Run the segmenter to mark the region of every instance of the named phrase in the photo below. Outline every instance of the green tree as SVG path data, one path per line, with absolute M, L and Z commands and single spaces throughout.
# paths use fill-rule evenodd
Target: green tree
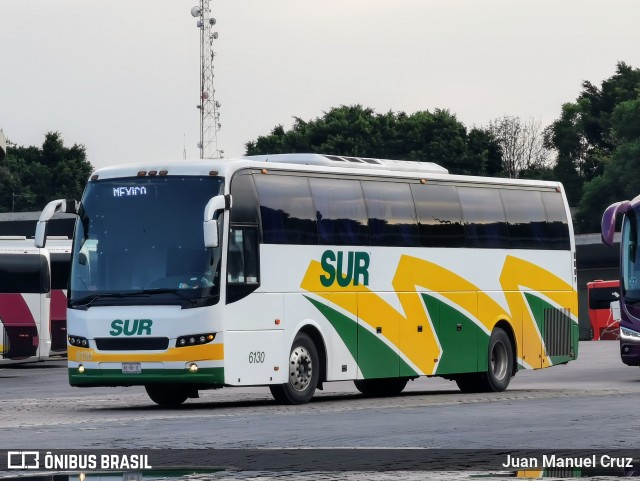
M 269 135 L 261 136 L 245 145 L 247 155 L 305 152 L 351 156 L 398 159 L 435 162 L 453 173 L 496 175 L 501 161 L 501 150 L 492 134 L 487 130 L 473 129 L 468 133 L 466 128 L 449 110 L 419 111 L 409 115 L 403 112 L 389 112 L 380 114 L 359 105 L 334 107 L 321 117 L 308 121 L 295 117 L 293 127 L 287 132 L 282 125 L 276 126 Z
M 489 176 L 499 176 L 503 174 L 502 161 L 502 150 L 500 145 L 494 134 L 488 129 L 474 127 L 469 131 L 468 138 L 468 149 L 469 165 L 474 166 L 480 166 L 480 170 L 474 173 Z
M 87 179 L 94 168 L 86 158 L 85 146 L 75 144 L 71 147 L 66 147 L 59 132 L 51 132 L 46 135 L 41 148 L 31 146 L 27 147 L 16 146 L 9 149 L 5 158 L 0 164 L 0 212 L 40 210 L 51 200 L 58 198 L 71 198 L 80 199 Z
M 619 62 L 614 75 L 603 81 L 600 88 L 588 81 L 583 82 L 581 91 L 575 102 L 563 104 L 560 117 L 545 130 L 545 142 L 548 148 L 554 149 L 558 155 L 554 172 L 557 179 L 566 185 L 570 203 L 575 206 L 581 197 L 585 184 L 602 175 L 607 165 L 611 163 L 619 146 L 619 140 L 614 131 L 614 113 L 619 104 L 636 99 L 640 85 L 640 70 L 632 68 L 623 62 Z M 618 128 L 622 128 L 618 121 Z
M 606 207 L 612 203 L 620 200 L 633 198 L 640 194 L 640 93 L 636 99 L 622 102 L 617 105 L 610 118 L 611 126 L 610 136 L 615 142 L 616 146 L 610 158 L 610 162 L 605 166 L 603 175 L 596 177 L 587 183 L 584 188 L 584 193 L 580 201 L 576 218 L 579 232 L 593 232 L 599 230 L 601 216 Z

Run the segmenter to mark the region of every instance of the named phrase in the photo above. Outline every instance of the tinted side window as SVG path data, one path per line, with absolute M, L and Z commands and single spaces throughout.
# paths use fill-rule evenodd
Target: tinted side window
M 311 178 L 310 182 L 318 223 L 318 235 L 319 243 L 325 245 L 369 245 L 368 220 L 360 182 L 356 180 L 332 179 Z
M 532 249 L 544 249 L 549 248 L 547 240 L 546 227 L 546 215 L 542 201 L 541 192 L 535 191 L 503 189 L 501 194 L 508 224 L 509 238 L 509 248 Z
M 457 187 L 462 206 L 465 230 L 465 246 L 470 247 L 493 248 L 506 248 L 508 243 L 508 233 L 506 221 L 499 190 L 495 189 L 478 187 Z
M 256 185 L 260 199 L 260 211 L 262 222 L 263 242 L 275 244 L 317 244 L 317 235 L 315 215 L 307 178 L 294 176 L 260 175 L 255 177 Z
M 543 192 L 542 197 L 547 217 L 547 236 L 549 240 L 549 249 L 570 250 L 570 244 L 568 222 L 562 194 L 558 192 Z
M 464 229 L 462 221 L 462 212 L 457 192 L 455 186 L 443 185 L 425 185 L 411 184 L 411 190 L 415 203 L 419 223 L 420 245 L 424 247 L 464 247 Z
M 248 295 L 259 287 L 259 266 L 258 231 L 256 226 L 250 227 L 231 227 L 229 233 L 229 241 L 227 257 L 227 303 L 231 303 L 243 298 Z
M 414 205 L 409 185 L 400 183 L 361 181 L 369 219 L 369 226 L 371 245 L 378 246 L 419 246 L 419 238 Z
M 49 292 L 49 270 L 47 261 L 45 257 L 37 254 L 0 254 L 0 293 L 44 293 Z
M 230 190 L 233 204 L 230 215 L 230 222 L 240 224 L 258 224 L 258 205 L 257 195 L 252 175 L 250 174 L 241 174 L 233 177 Z
M 59 290 L 67 289 L 69 279 L 71 264 L 71 254 L 61 253 L 51 254 L 51 288 Z

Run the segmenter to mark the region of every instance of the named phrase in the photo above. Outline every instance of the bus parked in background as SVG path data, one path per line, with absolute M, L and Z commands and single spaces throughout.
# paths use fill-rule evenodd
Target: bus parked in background
M 620 285 L 619 280 L 595 280 L 587 283 L 588 310 L 593 340 L 615 340 L 619 339 L 619 309 Z
M 601 234 L 603 243 L 611 247 L 614 242 L 614 236 L 618 216 L 622 215 L 622 227 L 620 247 L 620 329 L 619 328 L 621 358 L 624 363 L 631 366 L 640 366 L 640 257 L 638 246 L 638 240 L 640 236 L 640 230 L 638 219 L 640 212 L 640 195 L 630 201 L 626 200 L 612 204 L 604 212 L 601 224 Z
M 93 172 L 80 204 L 62 200 L 51 202 L 43 211 L 37 229 L 35 245 L 45 246 L 47 221 L 56 211 L 77 212 L 68 305 L 69 377 L 71 386 L 144 386 L 151 399 L 161 405 L 178 405 L 204 389 L 232 386 L 266 385 L 280 403 L 305 403 L 328 381 L 352 380 L 362 393 L 387 396 L 401 392 L 409 380 L 422 376 L 440 376 L 455 381 L 462 391 L 503 391 L 520 368 L 536 369 L 566 363 L 578 357 L 578 334 L 575 247 L 568 206 L 561 183 L 457 176 L 434 164 L 310 154 L 292 154 L 231 159 L 119 166 Z
M 71 239 L 51 239 L 47 249 L 34 248 L 33 241 L 23 236 L 0 236 L 0 364 L 14 364 L 44 360 L 53 355 L 66 355 L 66 292 L 70 263 Z
M 48 250 L 26 245 L 25 239 L 10 238 L 2 237 L 0 241 L 0 364 L 30 362 L 44 359 L 49 356 L 51 344 L 49 328 L 50 308 L 50 284 L 49 255 Z
M 50 327 L 51 339 L 51 356 L 62 356 L 67 354 L 67 332 L 66 323 L 67 301 L 67 291 L 70 274 L 71 258 L 71 239 L 63 236 L 48 237 L 47 248 L 50 255 L 51 287 Z

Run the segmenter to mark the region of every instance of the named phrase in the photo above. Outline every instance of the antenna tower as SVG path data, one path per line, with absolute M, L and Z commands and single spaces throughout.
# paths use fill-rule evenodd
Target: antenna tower
M 213 27 L 216 23 L 216 19 L 212 17 L 209 5 L 210 0 L 200 0 L 200 5 L 191 9 L 192 16 L 198 18 L 197 26 L 200 30 L 200 102 L 197 107 L 200 112 L 200 141 L 198 145 L 200 152 L 200 158 L 222 158 L 223 154 L 218 145 L 218 133 L 221 127 L 220 120 L 220 102 L 215 99 L 214 76 L 214 58 L 216 54 L 213 49 L 213 43 L 218 37 L 218 32 L 213 32 Z

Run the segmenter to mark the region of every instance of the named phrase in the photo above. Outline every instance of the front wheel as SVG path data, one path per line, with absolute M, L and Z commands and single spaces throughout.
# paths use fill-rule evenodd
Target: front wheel
M 288 376 L 288 381 L 280 385 L 273 385 L 269 386 L 271 392 L 275 400 L 283 404 L 303 404 L 309 402 L 313 396 L 317 387 L 319 378 L 319 358 L 316 347 L 311 338 L 306 333 L 298 333 L 294 340 L 290 353 Z
M 157 404 L 164 407 L 176 407 L 184 403 L 189 396 L 189 393 L 184 389 L 177 385 L 157 384 L 145 386 L 146 391 L 151 400 Z

